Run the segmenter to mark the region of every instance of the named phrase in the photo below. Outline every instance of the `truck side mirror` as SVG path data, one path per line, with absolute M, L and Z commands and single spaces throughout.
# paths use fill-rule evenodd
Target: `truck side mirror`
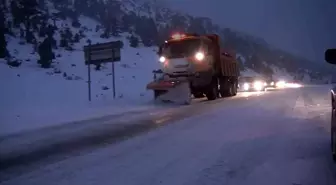
M 330 63 L 331 64 L 336 64 L 336 49 L 327 49 L 325 52 L 325 58 L 326 62 Z

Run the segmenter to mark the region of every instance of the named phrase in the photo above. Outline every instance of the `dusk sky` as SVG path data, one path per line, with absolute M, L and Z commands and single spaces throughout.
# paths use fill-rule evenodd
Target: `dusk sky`
M 310 57 L 314 60 L 323 60 L 325 48 L 336 47 L 336 0 L 164 0 L 174 8 L 195 15 L 203 16 L 212 18 L 214 22 L 224 26 L 236 29 L 263 38 L 272 45 L 285 49 L 294 53 Z

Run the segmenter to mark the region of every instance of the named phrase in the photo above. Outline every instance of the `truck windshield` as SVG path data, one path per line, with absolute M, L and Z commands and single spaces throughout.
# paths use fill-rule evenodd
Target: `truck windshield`
M 186 57 L 192 55 L 200 48 L 201 44 L 200 40 L 198 39 L 192 39 L 190 40 L 174 41 L 166 43 L 163 49 L 163 53 L 168 57 L 171 58 L 175 58 Z

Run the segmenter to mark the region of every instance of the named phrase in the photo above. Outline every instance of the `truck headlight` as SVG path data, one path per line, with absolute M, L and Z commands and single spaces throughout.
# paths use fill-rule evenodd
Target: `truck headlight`
M 196 60 L 200 61 L 204 59 L 204 57 L 205 57 L 203 52 L 197 52 L 195 55 Z
M 167 60 L 166 59 L 164 56 L 161 56 L 159 59 L 160 62 L 163 63 Z

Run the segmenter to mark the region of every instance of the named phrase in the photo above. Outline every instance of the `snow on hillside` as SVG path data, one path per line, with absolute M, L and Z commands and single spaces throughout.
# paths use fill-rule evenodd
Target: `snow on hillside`
M 108 114 L 114 114 L 134 110 L 145 110 L 154 106 L 150 102 L 152 98 L 152 94 L 145 89 L 146 85 L 153 77 L 152 70 L 158 68 L 159 66 L 155 50 L 157 48 L 131 48 L 128 43 L 123 37 L 116 39 L 101 39 L 98 33 L 90 31 L 85 33 L 92 43 L 105 42 L 113 40 L 123 40 L 125 44 L 121 52 L 122 61 L 115 63 L 116 87 L 116 100 L 113 100 L 111 63 L 108 63 L 103 66 L 101 71 L 95 71 L 94 66 L 91 67 L 92 93 L 92 102 L 88 103 L 87 67 L 84 63 L 84 54 L 81 48 L 86 44 L 84 39 L 74 47 L 75 51 L 68 51 L 60 49 L 54 50 L 56 57 L 54 67 L 48 70 L 39 68 L 37 63 L 38 55 L 32 53 L 33 47 L 28 44 L 19 44 L 21 40 L 13 37 L 8 37 L 8 49 L 15 58 L 22 61 L 22 65 L 17 68 L 10 68 L 3 59 L 0 63 L 0 80 L 3 85 L 0 98 L 0 115 L 2 124 L 0 135 L 17 132 L 22 130 L 29 129 L 38 128 L 75 120 L 101 116 Z M 86 17 L 80 17 L 81 24 L 89 29 L 93 29 L 97 23 Z M 66 22 L 58 21 L 57 24 L 65 24 Z
M 288 74 L 286 70 L 277 68 L 277 67 L 273 65 L 271 66 L 270 66 L 274 73 L 273 78 L 275 79 L 279 79 L 288 81 L 292 81 L 293 80 L 293 76 L 289 74 Z
M 254 71 L 250 69 L 246 69 L 245 71 L 241 71 L 241 74 L 239 75 L 244 76 L 252 76 L 250 77 L 255 76 L 260 76 L 260 74 L 259 74 Z

